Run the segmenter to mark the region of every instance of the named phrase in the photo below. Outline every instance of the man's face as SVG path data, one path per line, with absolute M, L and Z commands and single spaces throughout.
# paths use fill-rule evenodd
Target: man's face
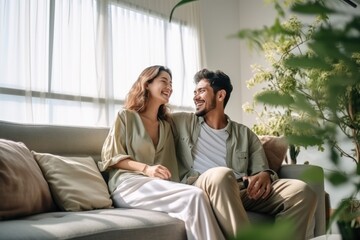
M 214 92 L 210 85 L 210 84 L 207 80 L 203 79 L 196 86 L 193 99 L 195 104 L 196 110 L 195 114 L 198 116 L 205 116 L 207 113 L 216 108 L 216 101 Z

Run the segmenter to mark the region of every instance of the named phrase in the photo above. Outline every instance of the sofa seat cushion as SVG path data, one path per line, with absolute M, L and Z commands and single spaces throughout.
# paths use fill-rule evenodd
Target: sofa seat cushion
M 259 224 L 274 223 L 275 219 L 274 216 L 268 214 L 264 214 L 255 212 L 247 211 L 247 214 L 249 219 L 252 224 Z
M 4 221 L 0 222 L 0 240 L 25 239 L 32 239 L 36 240 L 47 239 L 84 239 L 88 240 L 95 239 L 115 239 L 119 240 L 138 239 L 136 240 L 146 239 L 169 240 L 167 239 L 177 240 L 186 239 L 186 234 L 184 222 L 180 220 L 173 218 L 164 213 L 138 209 L 114 208 L 116 209 L 103 209 L 79 212 L 56 212 L 39 214 L 13 221 Z
M 29 149 L 21 142 L 16 142 L 4 139 L 0 139 L 0 215 L 0 219 L 8 219 L 33 214 L 50 211 L 52 211 L 56 208 L 53 202 L 48 185 L 44 178 L 40 169 L 33 157 Z

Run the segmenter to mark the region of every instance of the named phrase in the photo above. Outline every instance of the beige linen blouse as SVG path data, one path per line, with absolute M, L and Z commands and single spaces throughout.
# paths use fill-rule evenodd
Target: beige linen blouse
M 122 160 L 130 158 L 130 159 L 150 165 L 155 165 L 160 164 L 168 168 L 172 175 L 172 181 L 179 182 L 178 169 L 176 157 L 174 141 L 170 125 L 167 121 L 159 120 L 159 140 L 157 146 L 155 147 L 150 137 L 146 131 L 140 116 L 137 112 L 129 110 L 122 110 L 117 115 L 114 123 L 104 143 L 102 150 L 102 161 L 97 163 L 101 172 L 102 171 L 109 170 L 109 188 L 112 193 L 123 179 L 134 174 L 144 174 L 141 172 L 111 168 L 111 166 Z

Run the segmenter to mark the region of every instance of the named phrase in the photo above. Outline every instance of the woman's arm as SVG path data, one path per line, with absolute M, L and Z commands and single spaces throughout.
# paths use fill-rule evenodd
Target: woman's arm
M 163 179 L 169 179 L 171 178 L 171 174 L 169 170 L 165 167 L 161 165 L 157 165 L 151 166 L 144 163 L 143 163 L 129 159 L 123 159 L 117 163 L 112 166 L 112 167 L 126 170 L 137 171 L 141 172 L 145 175 L 151 177 L 157 177 Z
M 141 172 L 145 175 L 151 177 L 157 177 L 163 179 L 170 179 L 171 175 L 170 171 L 165 167 L 161 165 L 157 165 L 151 166 L 146 164 L 141 161 L 137 161 L 132 155 L 128 154 L 127 149 L 127 134 L 132 134 L 125 130 L 128 126 L 129 122 L 134 123 L 131 113 L 125 111 L 121 111 L 118 115 L 115 120 L 114 124 L 105 140 L 102 150 L 102 159 L 101 163 L 98 163 L 100 170 L 104 171 L 108 168 L 113 168 Z M 127 121 L 130 116 L 131 119 Z

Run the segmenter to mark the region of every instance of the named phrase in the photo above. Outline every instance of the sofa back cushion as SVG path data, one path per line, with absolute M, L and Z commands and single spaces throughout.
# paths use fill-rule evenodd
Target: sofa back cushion
M 94 161 L 91 157 L 68 157 L 55 155 L 47 153 L 39 153 L 32 151 L 35 159 L 39 165 L 49 185 L 55 202 L 60 209 L 66 211 L 82 211 L 95 209 L 110 208 L 112 207 L 112 202 L 107 185 Z
M 262 144 L 268 161 L 269 167 L 271 169 L 275 171 L 276 172 L 278 172 L 286 157 L 287 152 L 288 148 L 288 142 L 287 142 L 285 137 L 283 136 L 279 137 L 275 136 L 262 135 L 264 136 L 259 136 L 259 138 Z
M 33 157 L 30 151 L 23 143 L 2 139 L 0 139 L 0 211 L 0 220 L 13 218 L 44 212 L 48 212 L 53 210 L 56 208 L 52 199 L 48 184 L 44 178 L 40 169 Z

